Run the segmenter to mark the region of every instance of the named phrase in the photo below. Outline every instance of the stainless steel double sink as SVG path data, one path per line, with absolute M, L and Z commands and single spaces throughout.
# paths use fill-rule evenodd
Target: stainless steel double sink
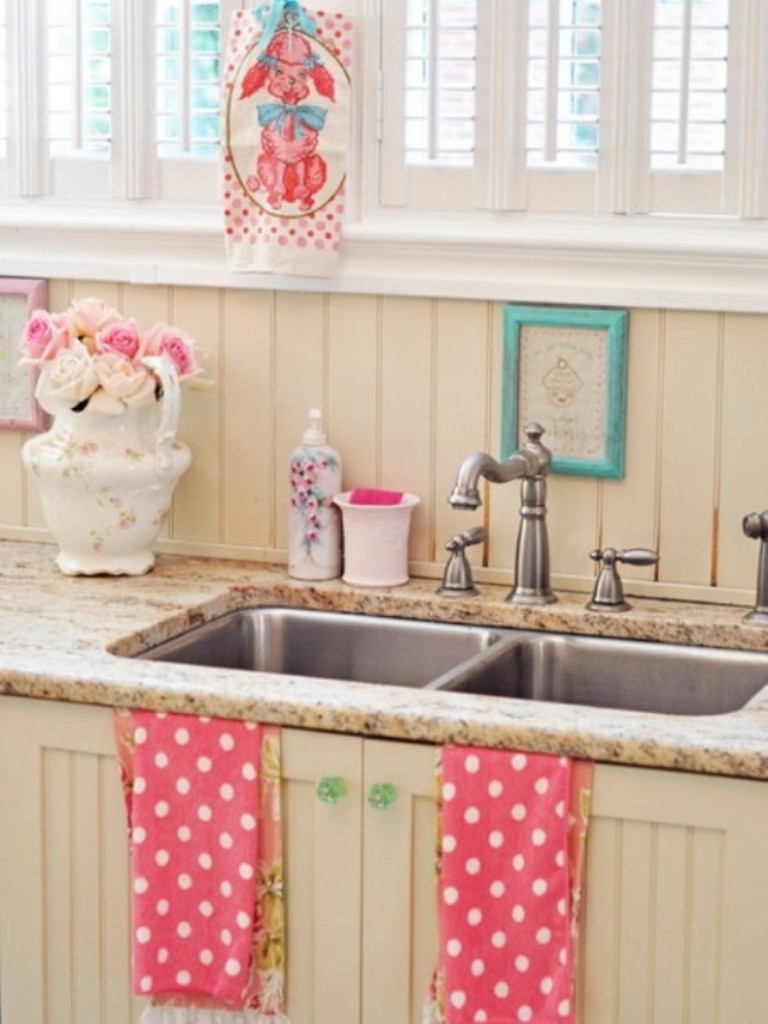
M 139 654 L 141 658 L 219 668 L 408 687 L 634 711 L 682 715 L 719 715 L 741 710 L 768 682 L 768 655 L 760 653 L 433 622 L 280 607 L 260 607 L 231 612 Z

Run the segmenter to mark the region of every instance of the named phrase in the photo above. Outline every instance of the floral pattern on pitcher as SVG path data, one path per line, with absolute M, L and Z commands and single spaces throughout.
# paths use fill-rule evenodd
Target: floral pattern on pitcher
M 134 508 L 126 507 L 125 497 L 107 487 L 101 487 L 94 493 L 94 503 L 100 507 L 109 511 L 114 510 L 117 517 L 113 525 L 91 530 L 91 548 L 96 553 L 100 553 L 109 539 L 116 534 L 133 529 L 138 521 L 138 515 Z

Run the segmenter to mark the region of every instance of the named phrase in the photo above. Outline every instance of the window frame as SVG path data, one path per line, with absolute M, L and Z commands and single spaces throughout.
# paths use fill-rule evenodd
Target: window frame
M 487 300 L 768 313 L 768 224 L 756 219 L 740 221 L 723 218 L 633 218 L 602 212 L 597 215 L 534 215 L 513 213 L 517 199 L 497 165 L 475 186 L 481 196 L 493 195 L 509 208 L 501 217 L 484 211 L 452 215 L 385 211 L 378 206 L 378 126 L 382 113 L 378 71 L 382 43 L 377 27 L 382 0 L 358 0 L 355 63 L 354 141 L 350 147 L 349 210 L 338 273 L 328 280 L 233 272 L 226 266 L 219 198 L 209 204 L 155 200 L 76 203 L 28 197 L 0 202 L 0 275 L 210 287 L 459 298 Z M 35 145 L 28 144 L 20 155 L 20 186 L 35 185 Z M 765 194 L 764 161 L 751 167 L 743 186 L 753 200 Z M 21 3 L 26 22 L 13 28 L 25 40 L 34 35 L 35 4 Z M 768 14 L 753 6 L 756 33 L 763 42 L 768 34 Z M 140 181 L 150 170 L 135 155 L 126 179 Z M 11 73 L 36 89 L 31 69 L 14 66 Z M 146 97 L 136 98 L 131 116 L 140 117 Z M 765 154 L 766 129 L 753 144 Z M 128 52 L 127 59 L 140 60 L 141 54 Z M 499 110 L 488 115 L 503 120 Z

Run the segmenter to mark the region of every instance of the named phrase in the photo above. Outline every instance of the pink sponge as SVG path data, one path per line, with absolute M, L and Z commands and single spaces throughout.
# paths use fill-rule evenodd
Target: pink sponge
M 348 500 L 350 504 L 361 505 L 397 505 L 401 503 L 403 496 L 403 491 L 398 491 L 361 487 L 353 489 L 350 493 Z

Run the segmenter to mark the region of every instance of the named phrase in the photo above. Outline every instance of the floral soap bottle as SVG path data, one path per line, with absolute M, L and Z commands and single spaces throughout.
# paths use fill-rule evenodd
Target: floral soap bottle
M 322 426 L 322 411 L 312 408 L 309 412 L 310 425 L 303 435 L 302 445 L 293 452 L 290 461 L 290 514 L 288 574 L 295 578 L 311 580 L 333 579 L 341 575 L 342 567 L 341 524 L 339 511 L 333 504 L 332 498 L 341 491 L 341 460 L 338 452 L 327 444 L 327 438 Z

